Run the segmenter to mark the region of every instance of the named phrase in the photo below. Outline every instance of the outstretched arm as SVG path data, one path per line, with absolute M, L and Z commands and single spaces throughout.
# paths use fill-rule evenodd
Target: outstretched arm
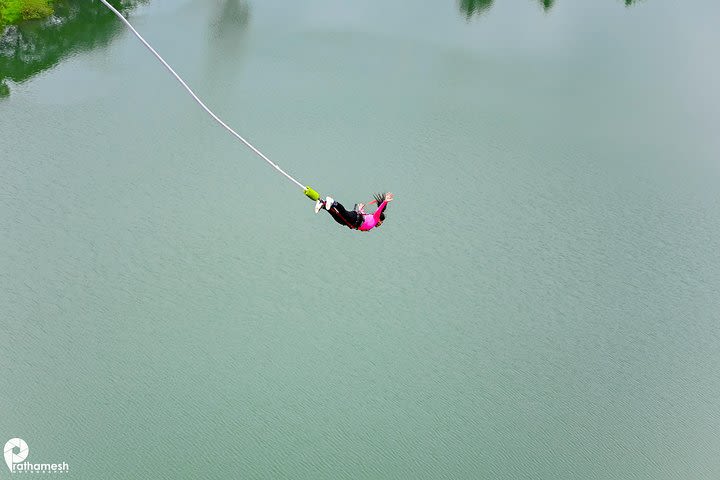
M 379 205 L 377 209 L 373 214 L 373 216 L 376 222 L 378 222 L 383 211 L 389 202 L 393 200 L 394 197 L 393 194 L 388 192 L 385 197 L 385 201 L 384 201 Z
M 392 193 L 388 192 L 386 196 L 386 199 L 388 202 L 393 200 L 394 196 Z M 368 202 L 368 205 L 375 204 L 378 202 L 376 200 L 372 200 Z
M 373 214 L 373 216 L 376 222 L 378 222 L 380 218 L 380 216 L 385 208 L 388 202 L 387 200 L 384 200 Z
M 388 192 L 386 197 L 384 198 L 389 202 L 391 202 L 393 198 L 394 198 L 392 193 Z M 377 200 L 370 200 L 368 203 L 368 205 L 372 205 L 373 203 L 377 203 Z

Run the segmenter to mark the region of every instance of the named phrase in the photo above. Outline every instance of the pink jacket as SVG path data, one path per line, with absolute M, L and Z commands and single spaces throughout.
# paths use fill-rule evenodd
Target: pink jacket
M 362 224 L 358 229 L 362 231 L 368 231 L 377 226 L 377 224 L 380 220 L 380 216 L 387 204 L 387 201 L 383 201 L 382 203 L 373 214 L 367 214 L 362 210 L 360 210 L 363 215 L 364 220 Z

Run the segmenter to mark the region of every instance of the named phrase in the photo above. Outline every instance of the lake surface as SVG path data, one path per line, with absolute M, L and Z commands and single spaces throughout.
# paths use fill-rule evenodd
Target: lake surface
M 526 0 L 397 2 L 155 0 L 128 11 L 130 20 L 218 114 L 294 176 L 351 207 L 383 189 L 397 194 L 381 229 L 364 234 L 342 228 L 287 181 L 211 121 L 127 30 L 103 16 L 57 35 L 34 51 L 40 55 L 64 38 L 68 46 L 33 65 L 5 62 L 5 93 L 0 102 L 0 442 L 16 436 L 28 442 L 32 462 L 67 462 L 71 469 L 62 478 L 363 479 L 720 479 L 720 54 L 720 6 L 714 1 L 647 0 L 628 7 L 614 0 L 559 0 L 548 9 Z

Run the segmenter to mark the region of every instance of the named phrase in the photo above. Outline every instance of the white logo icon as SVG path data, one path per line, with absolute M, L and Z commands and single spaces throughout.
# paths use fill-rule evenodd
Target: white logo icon
M 12 438 L 4 445 L 4 457 L 7 465 L 11 472 L 14 470 L 14 465 L 23 462 L 27 457 L 29 453 L 29 448 L 26 442 L 19 438 Z
M 69 471 L 69 466 L 66 462 L 58 463 L 32 463 L 26 460 L 29 454 L 29 449 L 28 445 L 23 439 L 17 438 L 12 438 L 4 445 L 4 455 L 5 461 L 11 473 L 18 473 L 35 472 L 46 473 L 65 472 Z

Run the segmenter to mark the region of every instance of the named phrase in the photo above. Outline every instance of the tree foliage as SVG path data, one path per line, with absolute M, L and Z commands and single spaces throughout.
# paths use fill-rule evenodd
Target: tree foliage
M 108 44 L 117 30 L 123 27 L 114 15 L 99 1 L 83 0 L 55 0 L 53 4 L 54 10 L 51 17 L 43 21 L 25 22 L 5 27 L 0 39 L 0 97 L 8 94 L 7 79 L 19 83 L 54 66 L 64 58 L 75 53 L 88 50 Z M 113 0 L 113 5 L 124 14 L 145 0 Z M 28 15 L 39 15 L 47 12 L 42 6 L 43 0 L 32 0 L 25 5 L 34 5 L 33 9 L 28 10 Z M 8 5 L 10 0 L 0 0 L 0 5 Z
M 0 0 L 0 26 L 8 24 L 16 23 L 22 20 L 30 20 L 44 18 L 53 14 L 52 0 Z

